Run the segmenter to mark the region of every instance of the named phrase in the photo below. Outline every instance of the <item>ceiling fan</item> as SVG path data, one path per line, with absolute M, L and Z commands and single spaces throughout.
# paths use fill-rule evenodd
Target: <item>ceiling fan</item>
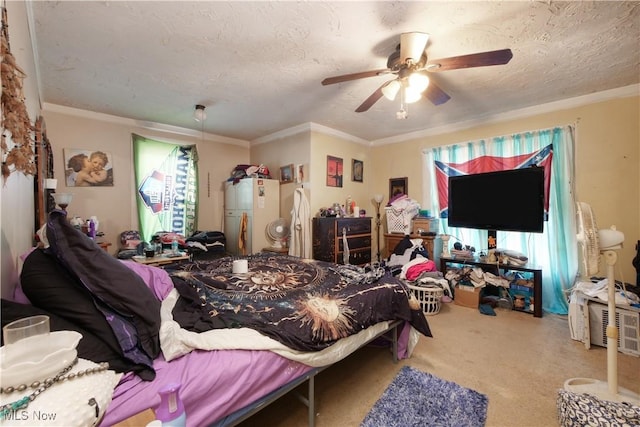
M 507 64 L 513 56 L 511 49 L 505 49 L 432 60 L 428 58 L 425 51 L 429 34 L 418 32 L 401 33 L 401 40 L 395 51 L 388 57 L 387 68 L 367 71 L 325 78 L 321 85 L 327 85 L 388 74 L 398 76 L 384 83 L 354 111 L 359 112 L 365 112 L 384 96 L 392 101 L 400 92 L 401 100 L 401 110 L 398 118 L 407 118 L 399 116 L 404 110 L 404 104 L 415 102 L 420 99 L 423 95 L 435 105 L 443 104 L 449 100 L 450 96 L 428 78 L 428 73 L 467 68 Z

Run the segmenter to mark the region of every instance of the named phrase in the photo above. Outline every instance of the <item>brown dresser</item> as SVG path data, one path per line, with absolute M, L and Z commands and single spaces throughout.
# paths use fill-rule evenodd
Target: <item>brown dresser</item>
M 346 234 L 349 251 L 349 263 L 355 265 L 365 264 L 371 262 L 371 217 L 359 218 L 333 218 L 315 217 L 313 220 L 313 239 L 312 246 L 314 259 L 343 264 L 343 229 Z
M 388 258 L 395 248 L 400 241 L 404 238 L 404 234 L 398 233 L 389 233 L 384 235 L 385 245 L 384 258 Z M 423 236 L 416 234 L 412 234 L 408 236 L 412 239 L 422 239 L 424 247 L 427 251 L 429 259 L 433 260 L 436 258 L 434 252 L 434 242 L 435 236 Z

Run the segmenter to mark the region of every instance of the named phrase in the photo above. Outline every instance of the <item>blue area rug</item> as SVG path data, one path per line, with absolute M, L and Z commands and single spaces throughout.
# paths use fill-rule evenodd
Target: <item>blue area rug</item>
M 446 426 L 457 427 L 473 427 L 485 425 L 488 403 L 488 398 L 484 395 L 473 390 L 462 387 L 452 382 L 446 381 L 408 366 L 404 366 L 362 422 L 361 427 L 398 427 L 419 426 L 442 427 Z

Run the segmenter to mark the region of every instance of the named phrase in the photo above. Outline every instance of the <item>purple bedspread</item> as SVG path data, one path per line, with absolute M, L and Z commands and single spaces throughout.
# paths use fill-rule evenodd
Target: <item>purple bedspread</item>
M 188 426 L 205 426 L 247 405 L 310 370 L 311 367 L 287 359 L 268 351 L 227 350 L 223 351 L 195 351 L 167 363 L 162 356 L 155 360 L 154 365 L 156 376 L 154 382 L 143 381 L 130 373 L 125 376 L 115 390 L 112 401 L 100 426 L 110 426 L 134 415 L 148 408 L 156 408 L 160 403 L 159 390 L 165 385 L 172 383 L 181 383 L 180 396 L 184 403 Z

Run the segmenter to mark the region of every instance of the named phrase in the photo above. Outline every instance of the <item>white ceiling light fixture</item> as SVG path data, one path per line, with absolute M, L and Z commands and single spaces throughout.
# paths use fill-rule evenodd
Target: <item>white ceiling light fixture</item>
M 408 78 L 409 87 L 413 90 L 421 93 L 428 88 L 430 82 L 429 77 L 425 74 L 421 72 L 413 72 Z
M 194 115 L 194 119 L 198 122 L 202 122 L 207 119 L 206 118 L 205 106 L 200 104 L 196 104 L 198 105 L 195 105 Z
M 395 98 L 401 87 L 401 83 L 397 80 L 393 80 L 389 82 L 381 89 L 381 90 L 383 94 L 388 100 L 393 101 Z

